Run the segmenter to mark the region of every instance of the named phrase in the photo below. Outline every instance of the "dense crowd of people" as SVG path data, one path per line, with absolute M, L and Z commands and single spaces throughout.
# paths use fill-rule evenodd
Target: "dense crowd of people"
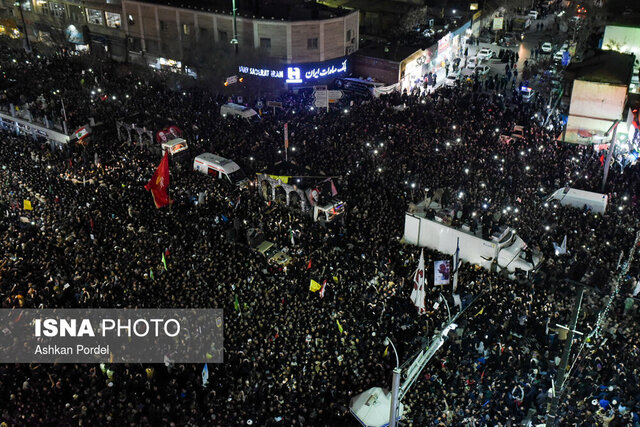
M 0 148 L 0 295 L 3 307 L 148 307 L 221 308 L 225 310 L 224 364 L 209 365 L 209 385 L 202 387 L 200 365 L 0 365 L 1 394 L 0 419 L 10 425 L 52 424 L 330 426 L 358 424 L 349 412 L 350 398 L 373 386 L 389 387 L 395 358 L 382 342 L 390 336 L 403 362 L 415 353 L 448 318 L 445 309 L 433 306 L 442 293 L 456 313 L 450 289 L 427 290 L 427 315 L 418 315 L 409 298 L 420 249 L 403 243 L 404 216 L 410 204 L 439 193 L 442 204 L 461 212 L 458 220 L 479 227 L 512 226 L 530 247 L 544 256 L 543 266 L 529 278 L 509 276 L 462 264 L 457 292 L 465 306 L 474 301 L 404 399 L 407 426 L 477 426 L 514 425 L 531 416 L 540 420 L 549 409 L 552 385 L 567 336 L 566 329 L 577 289 L 566 278 L 588 285 L 578 320 L 578 336 L 559 412 L 560 425 L 639 425 L 640 397 L 638 363 L 637 262 L 631 260 L 638 215 L 638 168 L 611 171 L 607 188 L 610 203 L 605 216 L 545 201 L 545 196 L 564 185 L 597 192 L 604 170 L 592 149 L 555 141 L 562 125 L 554 114 L 548 127 L 542 127 L 543 101 L 527 104 L 486 87 L 452 87 L 419 96 L 395 93 L 368 100 L 348 99 L 346 108 L 312 112 L 304 95 L 282 94 L 285 109 L 256 123 L 219 116 L 219 108 L 228 98 L 197 88 L 170 89 L 165 75 L 84 57 L 44 57 L 6 50 L 2 56 L 1 101 L 54 121 L 61 119 L 56 100 L 62 96 L 70 130 L 93 120 L 98 124 L 84 145 L 74 144 L 52 150 L 49 144 L 3 130 Z M 115 118 L 149 117 L 180 125 L 194 155 L 207 151 L 233 159 L 251 173 L 283 160 L 283 122 L 289 122 L 290 158 L 319 176 L 333 176 L 340 196 L 348 207 L 344 223 L 326 227 L 296 209 L 266 201 L 255 186 L 241 188 L 171 164 L 171 208 L 156 209 L 144 186 L 161 160 L 155 152 L 116 140 Z M 270 263 L 240 239 L 228 239 L 230 227 L 241 234 L 254 227 L 293 257 L 287 268 Z M 505 143 L 499 136 L 510 133 L 515 125 L 524 125 L 524 138 Z M 329 281 L 323 298 L 309 291 L 309 280 Z M 569 253 L 557 257 L 552 244 L 567 235 Z M 426 267 L 448 256 L 425 249 Z M 34 210 L 23 211 L 23 200 L 30 200 Z M 193 202 L 203 192 L 202 204 Z

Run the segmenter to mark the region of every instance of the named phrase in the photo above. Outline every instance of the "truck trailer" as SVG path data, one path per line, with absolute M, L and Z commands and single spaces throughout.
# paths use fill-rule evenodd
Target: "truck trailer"
M 405 227 L 403 239 L 406 243 L 435 250 L 450 255 L 455 253 L 459 241 L 459 257 L 464 261 L 478 265 L 490 271 L 497 271 L 506 270 L 512 275 L 519 270 L 530 274 L 537 270 L 541 264 L 541 256 L 533 252 L 511 227 L 503 226 L 493 232 L 488 240 L 483 239 L 480 230 L 472 232 L 470 227 L 466 224 L 456 229 L 449 224 L 447 219 L 453 215 L 452 210 L 435 207 L 433 219 L 428 219 L 424 202 L 420 202 L 411 212 L 407 212 L 405 216 Z

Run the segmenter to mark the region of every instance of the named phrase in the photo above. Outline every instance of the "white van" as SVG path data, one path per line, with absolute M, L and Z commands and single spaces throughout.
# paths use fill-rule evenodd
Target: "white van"
M 220 110 L 220 114 L 224 117 L 240 117 L 252 121 L 261 119 L 256 111 L 252 109 L 238 104 L 232 103 L 228 103 L 221 106 Z
M 241 187 L 247 185 L 248 179 L 244 173 L 237 164 L 233 161 L 211 153 L 204 153 L 195 157 L 193 165 L 194 170 L 211 176 L 217 179 L 221 179 L 224 177 L 234 184 Z
M 189 147 L 185 139 L 180 138 L 176 138 L 166 142 L 161 143 L 162 151 L 163 156 L 165 152 L 168 151 L 171 157 L 177 160 L 182 160 L 188 157 L 189 151 L 188 152 Z
M 582 210 L 585 206 L 593 212 L 596 213 L 604 214 L 608 201 L 608 195 L 604 194 L 574 189 L 569 187 L 565 187 L 555 191 L 552 195 L 548 197 L 547 201 L 556 200 L 563 206 L 572 206 Z

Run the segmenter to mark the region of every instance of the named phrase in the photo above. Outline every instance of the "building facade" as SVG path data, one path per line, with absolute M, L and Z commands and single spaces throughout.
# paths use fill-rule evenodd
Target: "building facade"
M 181 63 L 198 66 L 232 58 L 230 44 L 234 35 L 233 16 L 228 12 L 200 8 L 178 7 L 148 2 L 127 0 L 21 0 L 22 15 L 18 4 L 13 0 L 0 0 L 7 18 L 12 18 L 19 29 L 23 27 L 23 15 L 30 41 L 81 50 L 90 48 L 94 51 L 106 53 L 115 59 L 124 60 L 137 57 L 150 64 L 185 69 Z M 236 17 L 238 49 L 246 57 L 257 58 L 258 64 L 247 64 L 246 60 L 241 61 L 244 65 L 287 64 L 320 63 L 355 53 L 359 45 L 359 15 L 357 11 L 328 8 L 311 4 L 293 10 L 292 19 L 285 18 L 286 12 L 273 17 L 253 16 L 243 13 Z
M 354 52 L 358 49 L 359 27 L 358 12 L 353 12 L 324 19 L 293 21 L 259 18 L 240 16 L 236 17 L 238 48 L 241 52 L 258 51 L 265 57 L 278 62 L 291 63 L 320 62 L 344 56 Z M 138 1 L 124 0 L 122 6 L 124 32 L 129 36 L 130 50 L 144 52 L 149 55 L 174 59 L 187 59 L 194 46 L 198 47 L 197 51 L 208 50 L 212 53 L 215 45 L 228 46 L 234 35 L 232 15 L 201 10 L 180 8 Z

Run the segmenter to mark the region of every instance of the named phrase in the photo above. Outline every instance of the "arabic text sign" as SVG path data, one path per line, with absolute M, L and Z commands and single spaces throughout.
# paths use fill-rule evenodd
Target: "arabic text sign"
M 223 359 L 223 312 L 218 309 L 31 309 L 17 310 L 1 309 L 0 314 L 0 363 L 164 363 L 167 358 L 177 363 L 220 363 Z
M 304 64 L 286 67 L 286 83 L 302 83 L 306 81 L 312 81 L 331 76 L 335 76 L 346 73 L 348 70 L 348 58 L 340 58 L 342 59 L 331 61 L 327 61 L 323 63 L 313 64 Z

